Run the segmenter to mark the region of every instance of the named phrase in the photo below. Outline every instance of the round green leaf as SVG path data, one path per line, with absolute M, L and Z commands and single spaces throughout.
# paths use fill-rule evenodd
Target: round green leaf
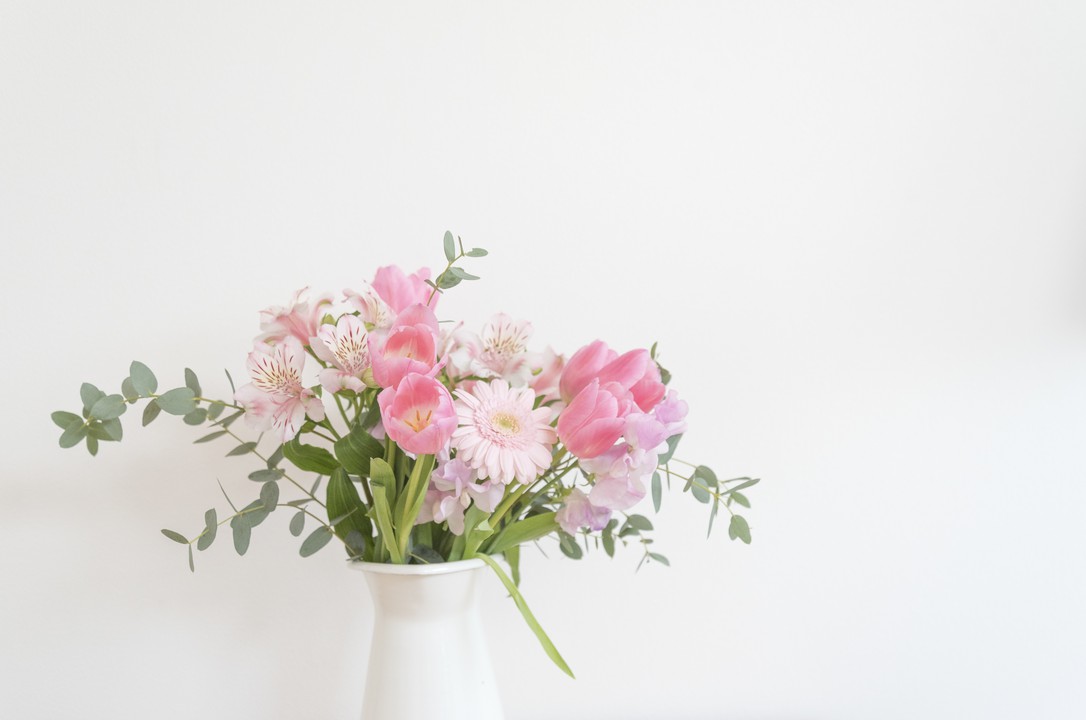
M 154 394 L 158 387 L 157 379 L 151 370 L 141 362 L 133 361 L 130 366 L 130 378 L 134 389 L 142 396 L 148 396 Z
M 83 418 L 76 414 L 64 411 L 59 411 L 51 413 L 51 419 L 56 425 L 62 429 L 66 429 L 74 423 L 82 424 Z
M 118 394 L 111 394 L 103 397 L 96 401 L 90 410 L 90 416 L 100 420 L 109 420 L 118 418 L 127 410 L 127 405 L 122 395 Z
M 195 394 L 190 387 L 182 387 L 170 390 L 158 397 L 155 401 L 163 411 L 173 415 L 184 416 L 196 409 Z

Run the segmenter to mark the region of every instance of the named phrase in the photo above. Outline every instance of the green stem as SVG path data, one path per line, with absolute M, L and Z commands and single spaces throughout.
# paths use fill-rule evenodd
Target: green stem
M 312 500 L 318 503 L 322 507 L 326 507 L 324 503 L 320 501 L 317 497 L 283 471 L 283 478 L 290 482 Z M 254 447 L 250 452 L 262 460 L 267 464 L 267 458 L 263 455 Z M 235 434 L 228 428 L 223 428 L 229 435 L 240 442 L 244 442 L 240 437 Z

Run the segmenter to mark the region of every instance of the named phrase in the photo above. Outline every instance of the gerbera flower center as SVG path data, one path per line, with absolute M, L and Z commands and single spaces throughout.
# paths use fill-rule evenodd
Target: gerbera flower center
M 491 423 L 496 430 L 503 435 L 508 436 L 520 435 L 521 429 L 521 425 L 517 417 L 507 412 L 500 412 L 495 414 L 491 418 Z

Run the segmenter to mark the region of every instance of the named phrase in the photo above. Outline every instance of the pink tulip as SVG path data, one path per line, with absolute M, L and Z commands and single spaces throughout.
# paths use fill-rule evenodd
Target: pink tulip
M 425 375 L 412 373 L 405 376 L 395 388 L 388 387 L 379 394 L 378 401 L 384 426 L 388 436 L 406 451 L 417 454 L 436 454 L 446 447 L 457 426 L 457 417 L 451 396 L 446 388 L 438 381 Z
M 426 282 L 430 276 L 430 269 L 423 268 L 410 275 L 406 275 L 399 267 L 391 265 L 379 268 L 372 283 L 372 287 L 383 301 L 397 314 L 413 304 L 435 306 L 439 295 Z M 430 302 L 431 294 L 434 298 Z
M 577 350 L 569 359 L 561 375 L 559 387 L 562 400 L 568 403 L 586 387 L 593 379 L 598 377 L 601 370 L 609 363 L 618 358 L 617 353 L 609 348 L 603 341 L 597 340 Z
M 375 382 L 381 387 L 388 388 L 397 386 L 404 377 L 411 373 L 428 374 L 433 368 L 436 361 L 437 320 L 430 309 L 420 305 L 410 305 L 400 314 L 386 336 L 382 338 L 375 333 L 369 336 L 370 350 L 369 354 Z
M 648 412 L 665 396 L 666 388 L 662 383 L 658 367 L 646 349 L 636 349 L 619 356 L 604 343 L 598 340 L 577 351 L 569 360 L 560 380 L 560 391 L 563 400 L 568 401 L 577 394 L 593 379 L 598 379 L 601 384 L 616 383 L 632 393 L 634 400 L 643 411 Z
M 598 380 L 592 380 L 560 414 L 557 427 L 558 436 L 572 454 L 581 459 L 596 457 L 614 445 L 625 429 L 624 403 L 612 392 L 621 388 L 601 388 Z

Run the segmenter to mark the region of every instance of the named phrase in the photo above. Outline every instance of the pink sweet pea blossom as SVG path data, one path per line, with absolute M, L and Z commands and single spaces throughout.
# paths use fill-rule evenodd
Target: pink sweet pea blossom
M 260 312 L 260 326 L 263 333 L 258 340 L 270 343 L 281 342 L 285 337 L 292 336 L 298 339 L 302 345 L 309 345 L 312 337 L 316 335 L 322 318 L 332 303 L 331 295 L 319 295 L 311 304 L 305 298 L 310 288 L 306 287 L 296 292 L 290 304 L 285 307 L 272 306 Z
M 464 533 L 464 513 L 473 500 L 478 507 L 486 512 L 493 512 L 504 494 L 505 486 L 500 483 L 492 481 L 484 483 L 477 483 L 475 470 L 458 458 L 450 460 L 446 458 L 440 460 L 431 477 L 431 485 L 416 523 L 435 522 L 448 522 L 450 530 L 458 536 Z
M 637 449 L 631 449 L 624 445 L 616 445 L 595 458 L 584 460 L 580 464 L 583 471 L 594 475 L 594 485 L 589 495 L 590 502 L 595 506 L 617 511 L 627 510 L 637 504 L 646 494 L 644 479 L 650 476 L 656 468 L 658 455 L 654 452 Z
M 361 377 L 370 366 L 368 335 L 363 320 L 353 315 L 343 315 L 335 325 L 325 324 L 318 329 L 316 340 L 311 346 L 316 357 L 334 366 L 322 370 L 319 375 L 322 386 L 327 390 L 334 393 L 346 388 L 360 393 L 365 387 Z
M 427 374 L 433 369 L 436 361 L 436 344 L 438 323 L 431 310 L 421 305 L 410 305 L 400 314 L 386 336 L 370 335 L 369 355 L 375 383 L 385 388 L 397 386 L 402 379 L 410 373 Z
M 679 398 L 675 390 L 670 390 L 662 401 L 654 408 L 653 413 L 657 420 L 665 426 L 668 437 L 681 434 L 686 430 L 685 418 L 688 412 L 688 404 Z
M 602 530 L 610 520 L 611 510 L 607 508 L 593 505 L 583 491 L 575 488 L 566 498 L 554 518 L 565 532 L 571 535 L 576 534 L 582 528 L 587 528 L 593 532 Z
M 405 376 L 395 388 L 389 386 L 378 395 L 378 401 L 385 430 L 389 437 L 407 451 L 416 454 L 436 454 L 446 447 L 457 425 L 457 417 L 451 396 L 446 388 L 438 381 L 425 375 L 412 373 Z
M 300 340 L 289 334 L 276 346 L 257 342 L 247 361 L 247 366 L 252 382 L 242 386 L 235 392 L 235 399 L 246 411 L 246 422 L 260 431 L 273 430 L 283 443 L 296 436 L 307 415 L 316 422 L 325 418 L 323 405 L 313 392 L 302 385 L 301 377 L 305 361 L 305 353 Z
M 426 282 L 430 276 L 429 269 L 423 268 L 410 275 L 406 275 L 399 267 L 390 265 L 379 268 L 372 283 L 373 288 L 381 299 L 391 308 L 394 313 L 398 314 L 411 305 L 416 304 L 428 305 L 432 308 L 436 306 L 439 295 Z
M 617 397 L 615 393 L 623 393 L 622 388 L 617 386 L 601 387 L 599 380 L 593 379 L 559 415 L 556 433 L 569 451 L 578 458 L 584 459 L 596 457 L 615 444 L 625 429 L 626 399 Z

